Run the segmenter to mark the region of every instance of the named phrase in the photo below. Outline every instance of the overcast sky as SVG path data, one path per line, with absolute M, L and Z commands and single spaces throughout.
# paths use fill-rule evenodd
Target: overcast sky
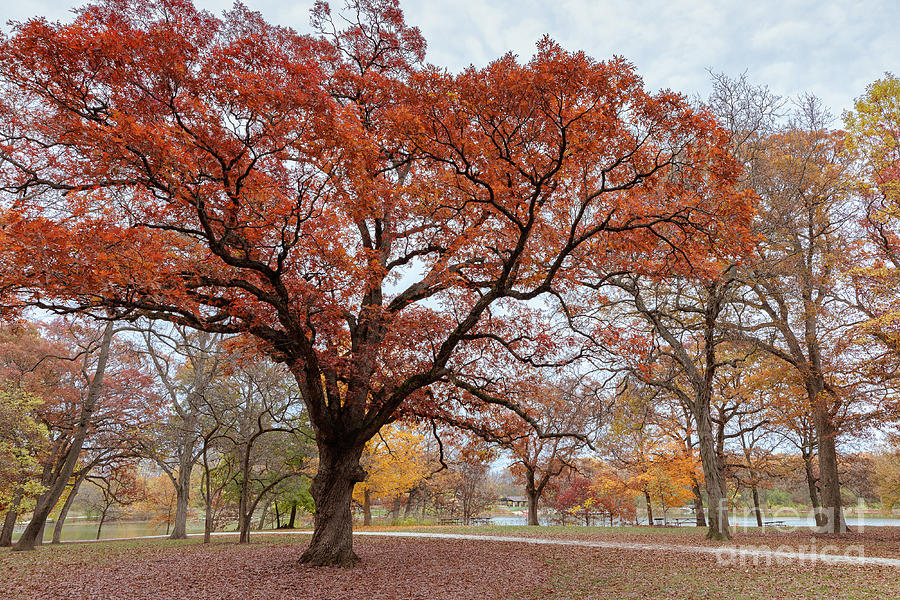
M 517 0 L 401 0 L 408 22 L 421 28 L 428 43 L 428 61 L 456 71 L 470 64 L 482 65 L 510 50 L 525 59 L 532 55 L 535 43 L 545 32 L 569 49 L 580 49 L 599 59 L 621 54 L 634 63 L 650 89 L 670 88 L 688 95 L 706 95 L 708 88 L 707 68 L 736 75 L 746 70 L 753 82 L 766 84 L 775 92 L 787 96 L 809 91 L 821 97 L 837 117 L 862 93 L 866 85 L 888 71 L 900 74 L 900 3 L 896 0 L 837 1 L 817 0 Z M 246 0 L 247 5 L 262 12 L 270 21 L 306 32 L 312 0 Z M 7 0 L 0 14 L 13 21 L 41 14 L 53 20 L 70 18 L 69 9 L 80 0 Z M 199 6 L 219 13 L 231 5 L 231 0 L 195 0 Z

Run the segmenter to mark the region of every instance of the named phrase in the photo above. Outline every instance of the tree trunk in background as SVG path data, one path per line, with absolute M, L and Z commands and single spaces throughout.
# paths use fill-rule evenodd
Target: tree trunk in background
M 364 490 L 363 513 L 364 514 L 363 525 L 366 526 L 371 526 L 371 493 L 367 486 Z
M 95 406 L 99 400 L 102 389 L 102 382 L 109 355 L 110 347 L 114 331 L 111 320 L 105 327 L 94 375 L 91 381 L 71 443 L 52 485 L 39 499 L 30 522 L 14 547 L 15 551 L 33 550 L 41 541 L 41 536 L 47 518 L 61 496 L 73 472 L 86 437 Z
M 758 488 L 754 482 L 751 487 L 755 515 L 758 527 L 762 528 L 763 524 L 762 515 L 760 506 Z M 753 477 L 752 472 L 750 477 Z
M 211 490 L 211 486 L 209 482 L 209 478 L 207 473 L 205 485 L 206 487 L 205 504 L 204 527 L 204 543 L 210 543 L 213 523 Z
M 535 482 L 535 474 L 534 470 L 526 467 L 526 482 L 527 512 L 527 525 L 532 526 L 539 526 L 538 511 L 538 491 Z
M 101 531 L 107 515 L 107 511 L 105 509 L 101 514 L 101 518 L 99 522 L 96 536 L 95 540 L 100 540 Z
M 262 531 L 264 527 L 269 507 L 270 507 L 271 501 L 263 505 L 260 518 L 257 524 L 257 530 Z M 277 505 L 276 510 L 277 512 Z
M 707 525 L 703 505 L 701 490 L 698 482 L 694 478 L 693 483 L 692 490 L 694 497 L 694 506 L 696 522 L 696 526 L 705 528 Z
M 404 519 L 408 519 L 412 511 L 414 505 L 414 501 L 420 493 L 420 487 L 415 487 L 409 491 L 406 504 L 404 508 Z
M 314 566 L 351 566 L 357 563 L 359 559 L 352 549 L 352 517 L 350 509 L 353 489 L 356 483 L 364 480 L 366 474 L 360 463 L 363 446 L 356 448 L 332 447 L 322 441 L 319 445 L 319 462 L 318 471 L 309 490 L 315 502 L 315 529 L 309 546 L 301 558 L 301 562 Z
M 0 547 L 8 547 L 12 545 L 11 539 L 15 526 L 18 515 L 18 508 L 23 497 L 24 492 L 22 488 L 17 488 L 11 501 L 4 519 L 2 530 L 0 530 Z
M 89 472 L 86 468 L 76 479 L 70 492 L 62 508 L 55 524 L 51 543 L 55 544 L 59 544 L 61 540 L 61 535 L 65 520 L 69 510 L 77 494 L 81 484 Z
M 287 528 L 291 529 L 295 529 L 295 521 L 297 510 L 297 502 L 293 500 L 291 507 L 288 525 L 287 523 Z
M 182 457 L 176 479 L 176 507 L 174 521 L 169 539 L 187 539 L 186 526 L 187 515 L 189 509 L 190 483 L 191 473 L 193 465 L 190 459 L 186 460 Z
M 813 460 L 811 451 L 802 453 L 803 458 L 809 495 L 813 511 L 816 525 L 821 528 L 825 523 L 821 509 L 818 492 L 816 484 L 817 479 L 813 471 L 812 459 Z
M 250 462 L 251 442 L 246 442 L 241 457 L 241 480 L 239 498 L 239 543 L 249 543 L 250 530 L 251 526 L 252 512 L 249 507 L 250 503 Z
M 654 522 L 652 508 L 652 504 L 649 492 L 645 491 L 644 496 L 647 508 L 648 522 L 649 526 L 654 526 Z
M 401 499 L 399 495 L 392 501 L 391 516 L 392 522 L 396 523 L 399 519 L 399 515 L 401 506 Z

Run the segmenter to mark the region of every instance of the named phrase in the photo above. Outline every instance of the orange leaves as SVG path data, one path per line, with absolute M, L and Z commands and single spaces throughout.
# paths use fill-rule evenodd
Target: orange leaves
M 602 62 L 543 38 L 534 59 L 522 65 L 511 55 L 455 75 L 422 65 L 426 41 L 406 22 L 395 0 L 357 0 L 339 20 L 323 2 L 313 9 L 314 37 L 270 24 L 240 4 L 219 19 L 183 0 L 100 0 L 80 10 L 71 24 L 30 21 L 0 43 L 0 96 L 7 120 L 0 128 L 0 153 L 13 166 L 3 188 L 23 198 L 0 235 L 0 289 L 20 290 L 20 301 L 70 308 L 121 307 L 224 334 L 249 332 L 309 386 L 307 403 L 327 405 L 316 381 L 333 380 L 335 393 L 352 395 L 353 417 L 336 416 L 336 424 L 371 435 L 412 397 L 425 404 L 423 389 L 445 379 L 446 373 L 489 353 L 490 339 L 504 342 L 517 361 L 548 362 L 579 349 L 528 302 L 552 292 L 577 295 L 581 284 L 611 270 L 659 271 L 704 262 L 713 247 L 736 253 L 749 209 L 745 197 L 733 192 L 737 165 L 715 146 L 723 134 L 711 119 L 671 92 L 651 95 L 624 58 Z M 595 338 L 616 341 L 618 332 L 602 331 Z

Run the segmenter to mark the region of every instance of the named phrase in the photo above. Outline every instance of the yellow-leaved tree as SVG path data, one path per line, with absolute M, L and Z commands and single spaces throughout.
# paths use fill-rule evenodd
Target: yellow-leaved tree
M 371 507 L 374 501 L 390 504 L 395 519 L 398 515 L 400 506 L 404 497 L 425 479 L 429 471 L 427 466 L 425 437 L 419 429 L 413 425 L 395 423 L 383 429 L 367 443 L 361 462 L 367 474 L 365 480 L 356 484 L 353 495 L 354 499 L 363 506 L 365 526 L 371 524 Z
M 34 418 L 34 409 L 40 404 L 40 400 L 20 389 L 11 387 L 0 388 L 0 512 L 6 512 L 9 504 L 17 497 L 16 506 L 24 498 L 31 498 L 43 492 L 39 477 L 40 467 L 38 456 L 48 444 L 46 427 Z

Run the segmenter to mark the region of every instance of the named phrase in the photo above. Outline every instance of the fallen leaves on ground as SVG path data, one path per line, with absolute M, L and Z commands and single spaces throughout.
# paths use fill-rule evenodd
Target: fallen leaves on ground
M 304 536 L 260 536 L 250 545 L 239 545 L 230 540 L 204 545 L 197 542 L 147 541 L 74 544 L 42 548 L 34 553 L 0 552 L 0 598 L 35 599 L 215 599 L 364 599 L 368 600 L 445 599 L 550 599 L 591 598 L 599 600 L 648 599 L 739 598 L 743 600 L 856 599 L 888 600 L 900 598 L 900 569 L 888 567 L 811 564 L 797 560 L 781 564 L 749 561 L 730 565 L 719 564 L 713 555 L 694 556 L 683 552 L 655 552 L 465 540 L 372 537 L 355 539 L 355 547 L 362 560 L 355 569 L 309 568 L 296 562 L 308 539 Z

